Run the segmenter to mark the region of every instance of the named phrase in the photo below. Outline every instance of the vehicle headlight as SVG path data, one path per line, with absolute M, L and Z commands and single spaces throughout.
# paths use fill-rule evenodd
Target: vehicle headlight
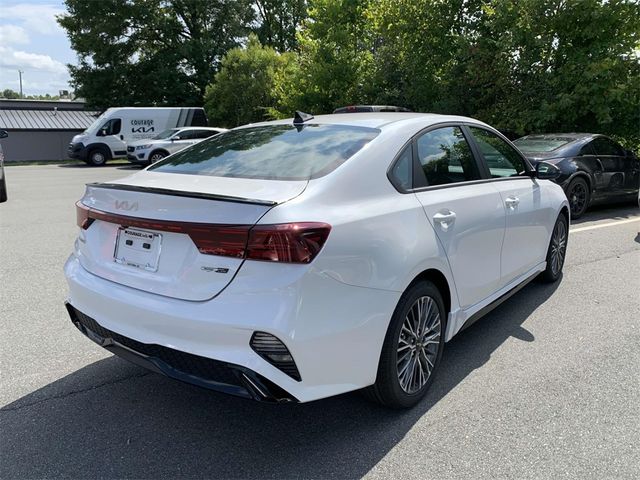
M 151 148 L 152 146 L 151 144 L 147 144 L 147 145 L 136 146 L 136 150 L 143 150 Z

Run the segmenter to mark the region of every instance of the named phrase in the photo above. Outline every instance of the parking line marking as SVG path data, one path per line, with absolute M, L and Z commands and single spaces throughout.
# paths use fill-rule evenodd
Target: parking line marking
M 575 233 L 579 232 L 608 227 L 640 221 L 640 217 L 628 219 L 612 222 L 584 227 L 577 228 L 573 229 L 570 229 L 569 233 Z

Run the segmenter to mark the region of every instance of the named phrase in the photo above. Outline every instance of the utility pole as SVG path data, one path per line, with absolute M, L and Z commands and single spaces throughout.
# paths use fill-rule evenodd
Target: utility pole
M 21 100 L 23 97 L 22 79 L 22 74 L 25 73 L 21 70 L 18 70 L 19 74 L 20 92 L 19 91 Z

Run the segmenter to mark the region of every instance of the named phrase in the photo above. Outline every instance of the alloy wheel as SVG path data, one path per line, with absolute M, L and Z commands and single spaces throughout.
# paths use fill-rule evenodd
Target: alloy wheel
M 585 187 L 582 183 L 578 182 L 573 187 L 568 195 L 570 203 L 571 209 L 572 214 L 579 215 L 582 213 L 585 207 L 587 199 L 587 191 Z
M 562 221 L 557 221 L 552 238 L 551 249 L 551 267 L 553 275 L 557 275 L 561 269 L 563 264 L 566 251 L 567 239 L 567 228 L 566 223 Z
M 397 349 L 397 373 L 400 386 L 405 393 L 412 394 L 419 392 L 428 381 L 434 368 L 440 347 L 441 321 L 439 310 L 436 302 L 430 296 L 422 296 L 415 301 L 409 310 L 404 320 L 400 334 Z

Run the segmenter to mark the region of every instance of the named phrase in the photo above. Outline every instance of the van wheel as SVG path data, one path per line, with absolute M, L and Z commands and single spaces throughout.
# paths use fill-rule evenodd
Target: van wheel
M 108 155 L 103 148 L 94 148 L 89 152 L 88 159 L 88 164 L 95 166 L 101 166 L 106 163 L 108 159 Z
M 166 157 L 167 155 L 165 152 L 161 151 L 154 151 L 150 154 L 149 159 L 150 163 L 154 163 L 159 161 Z
M 402 296 L 393 314 L 383 345 L 375 384 L 365 390 L 365 396 L 390 408 L 405 408 L 412 407 L 422 399 L 433 381 L 441 359 L 444 346 L 444 336 L 446 325 L 446 314 L 442 297 L 436 286 L 428 281 L 420 281 L 408 289 Z

